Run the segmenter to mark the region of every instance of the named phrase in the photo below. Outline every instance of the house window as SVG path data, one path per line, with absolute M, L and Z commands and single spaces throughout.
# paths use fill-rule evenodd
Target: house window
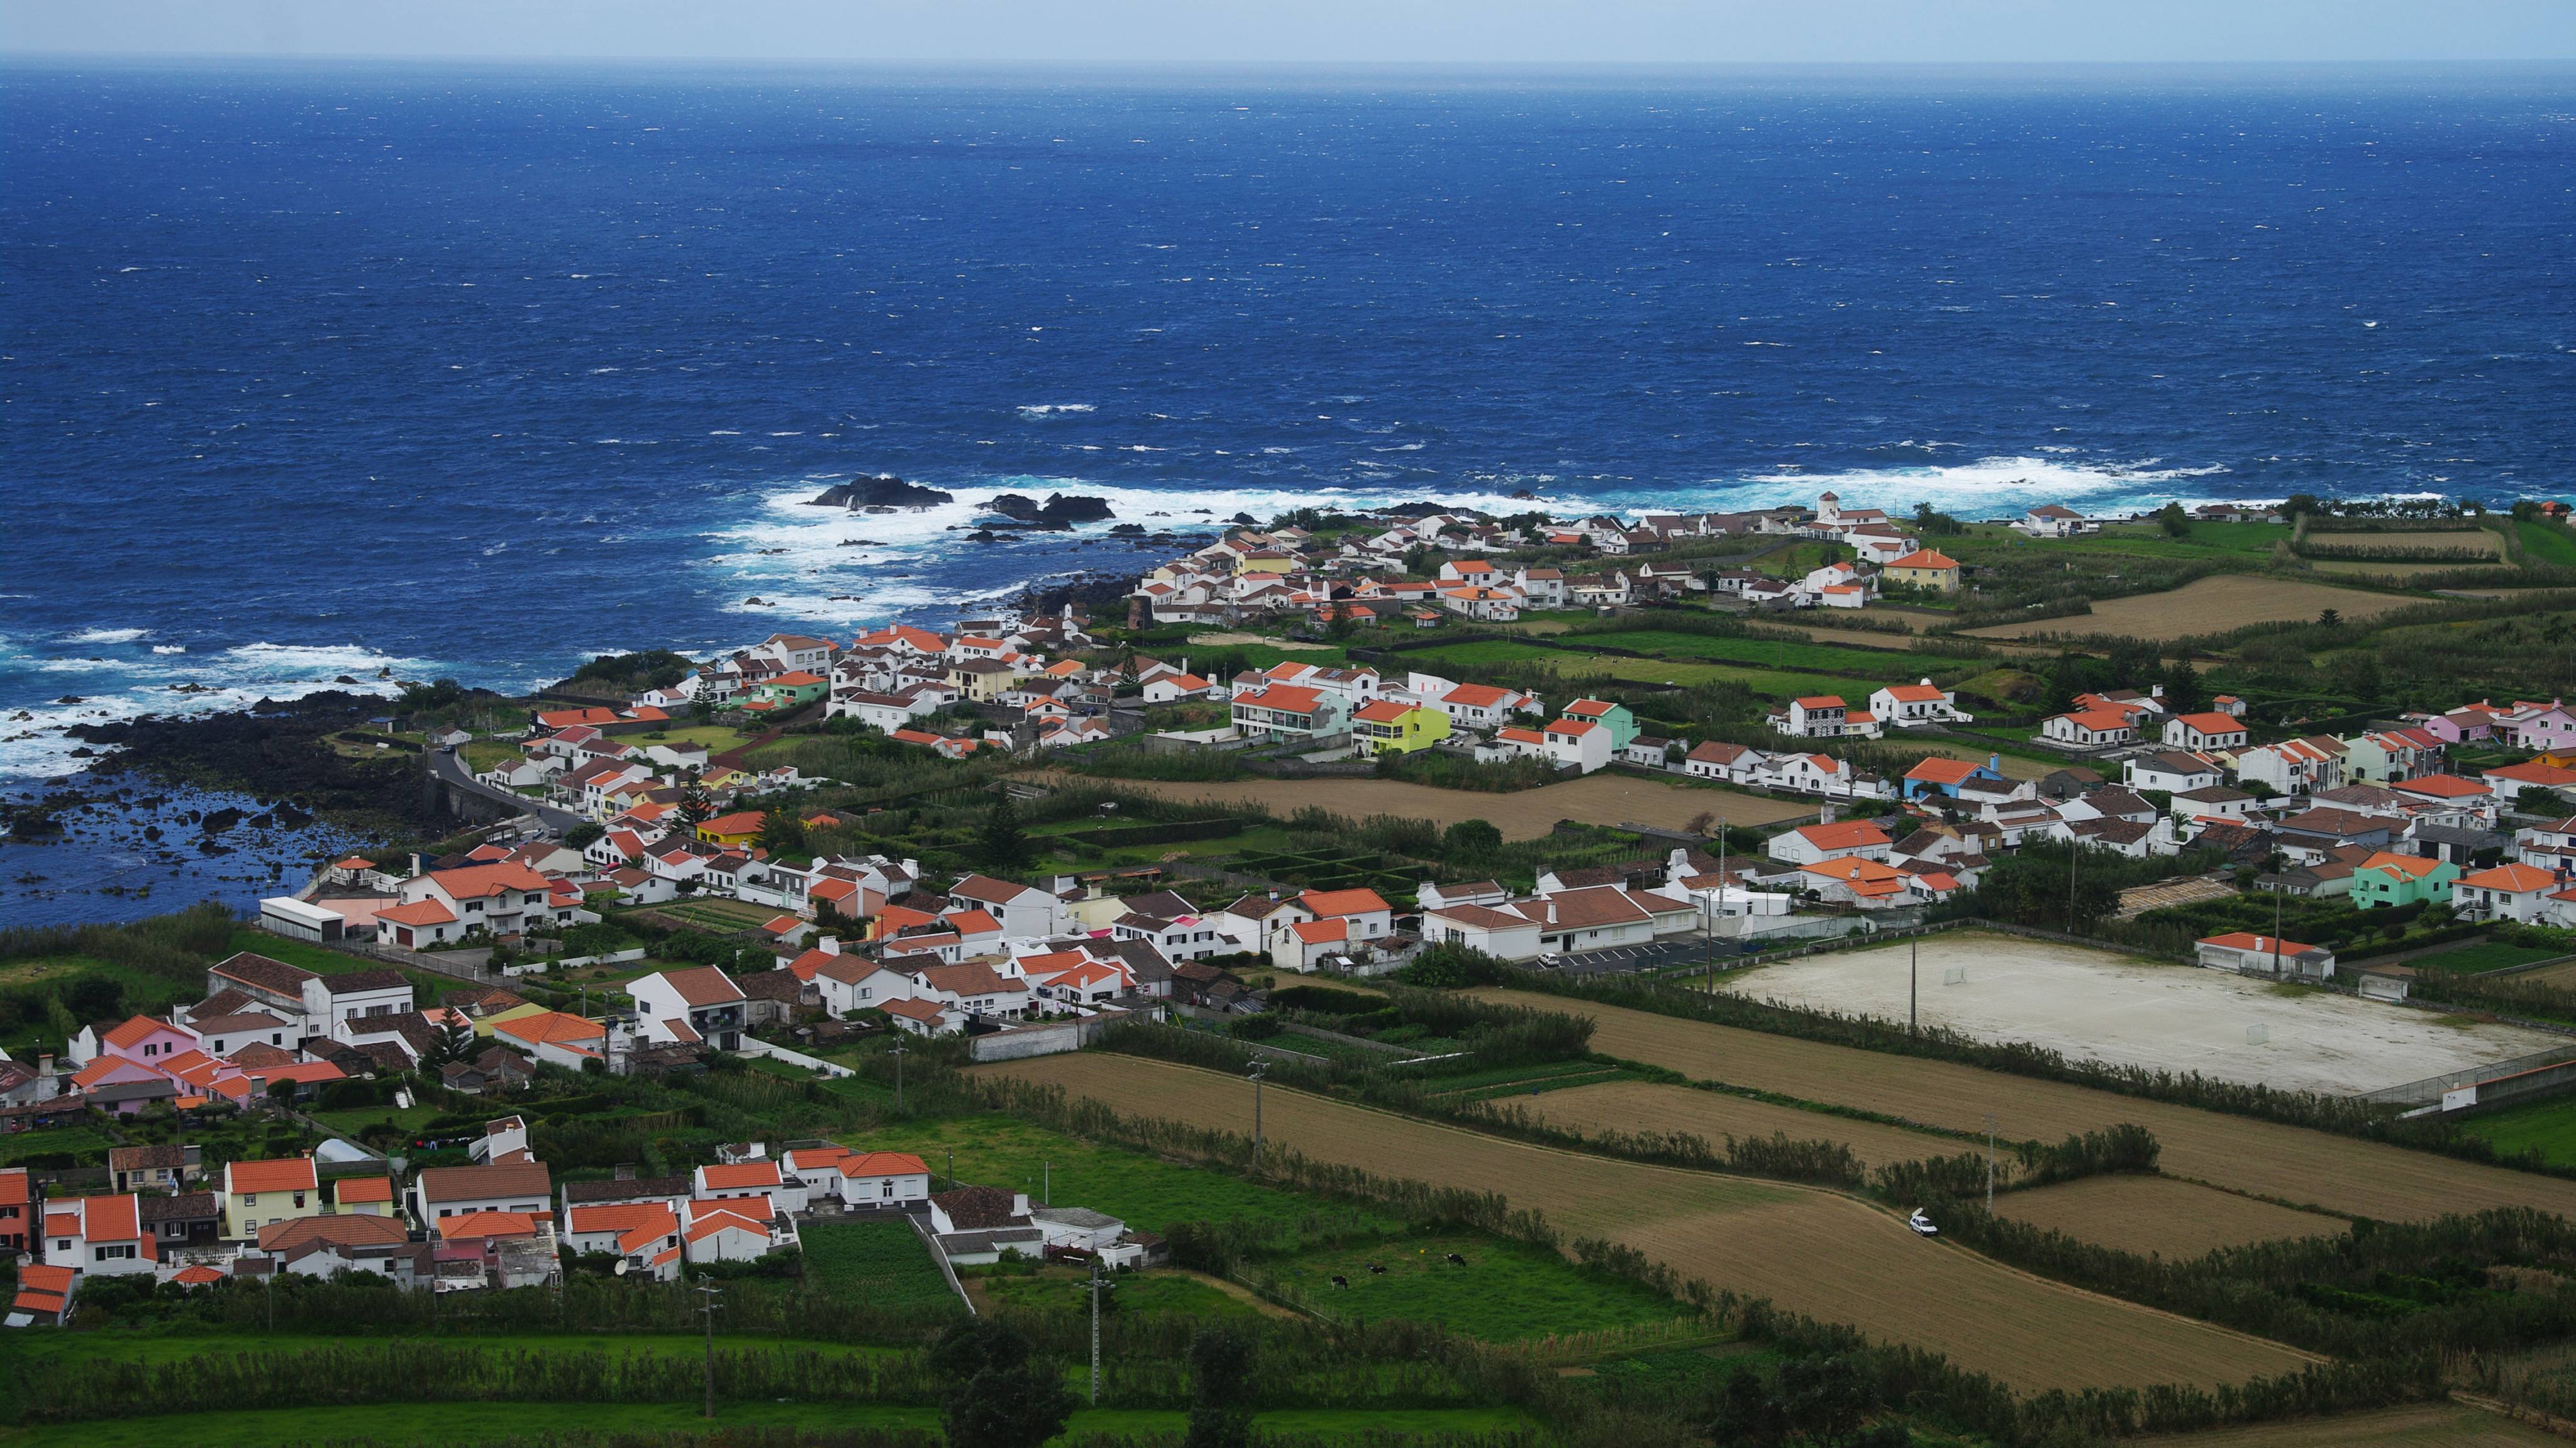
M 247 1208 L 250 1207 L 255 1207 L 258 1199 L 257 1194 L 246 1194 L 242 1199 L 242 1205 Z

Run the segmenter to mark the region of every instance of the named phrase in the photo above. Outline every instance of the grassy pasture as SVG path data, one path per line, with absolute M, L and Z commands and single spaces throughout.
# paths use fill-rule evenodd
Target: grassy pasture
M 1104 1311 L 1131 1316 L 1178 1316 L 1198 1318 L 1254 1317 L 1261 1309 L 1190 1274 L 1170 1270 L 1115 1274 L 1114 1289 L 1105 1300 Z M 1070 1267 L 1049 1266 L 1033 1274 L 1003 1273 L 976 1278 L 975 1288 L 997 1304 L 1037 1311 L 1088 1312 L 1090 1304 L 1087 1273 Z
M 1390 1242 L 1306 1253 L 1269 1269 L 1269 1276 L 1327 1312 L 1364 1321 L 1403 1320 L 1435 1323 L 1484 1341 L 1504 1342 L 1674 1320 L 1687 1314 L 1678 1304 L 1636 1284 L 1573 1267 L 1555 1253 L 1474 1233 L 1412 1233 Z M 1467 1259 L 1463 1267 L 1446 1260 L 1452 1251 Z M 1350 1285 L 1337 1289 L 1330 1282 L 1338 1274 Z M 1367 1271 L 1372 1262 L 1386 1269 L 1382 1276 Z
M 2420 969 L 2436 969 L 2457 973 L 2475 973 L 2512 968 L 2554 958 L 2567 952 L 2544 948 L 2518 946 L 2492 941 L 2481 941 L 2460 948 L 2410 958 L 2407 963 Z
M 2007 639 L 2047 634 L 2120 636 L 2157 641 L 2220 633 L 2258 623 L 2312 620 L 2330 608 L 2357 622 L 2423 601 L 2402 595 L 2379 594 L 2292 579 L 2230 574 L 2203 578 L 2168 592 L 2134 595 L 2095 603 L 2089 615 L 2037 620 L 1969 631 L 1973 637 Z
M 2513 1155 L 2535 1150 L 2552 1165 L 2576 1166 L 2576 1098 L 2561 1097 L 2481 1114 L 2463 1123 L 2463 1130 L 2488 1141 L 2502 1154 Z

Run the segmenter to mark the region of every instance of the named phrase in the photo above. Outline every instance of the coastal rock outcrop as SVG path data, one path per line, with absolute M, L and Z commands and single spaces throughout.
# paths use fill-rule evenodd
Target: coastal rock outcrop
M 887 476 L 877 476 L 834 485 L 809 501 L 807 505 L 845 508 L 923 506 L 954 502 L 953 494 Z
M 980 505 L 987 511 L 1026 525 L 1050 528 L 1061 528 L 1080 523 L 1111 520 L 1115 515 L 1104 499 L 1094 496 L 1051 493 L 1042 505 L 1021 494 L 1002 494 Z

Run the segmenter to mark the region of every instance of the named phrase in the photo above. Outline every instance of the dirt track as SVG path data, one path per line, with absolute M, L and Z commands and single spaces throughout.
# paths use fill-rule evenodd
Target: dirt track
M 1273 1088 L 1264 1094 L 1268 1137 L 1318 1160 L 1502 1195 L 1574 1235 L 1600 1235 L 1628 1243 L 1684 1273 L 1888 1339 L 1918 1343 L 2026 1390 L 2185 1381 L 2207 1384 L 2296 1369 L 2305 1360 L 2287 1348 L 2043 1281 L 1956 1248 L 1915 1239 L 1896 1217 L 1851 1198 L 1777 1184 L 1645 1166 L 1541 1148 Z M 985 1068 L 1094 1097 L 1123 1112 L 1237 1129 L 1250 1125 L 1252 1087 L 1228 1076 L 1139 1059 L 1083 1052 Z
M 1700 1136 L 1722 1150 L 1724 1138 L 1784 1134 L 1794 1139 L 1838 1141 L 1851 1147 L 1867 1166 L 1958 1154 L 1971 1148 L 1956 1138 L 1686 1087 L 1642 1082 L 1621 1082 L 1547 1092 L 1534 1097 L 1502 1098 L 1489 1103 L 1496 1107 L 1518 1107 L 1548 1124 L 1582 1131 L 1677 1132 Z
M 1399 781 L 1364 778 L 1203 783 L 1117 780 L 1100 782 L 1174 799 L 1211 802 L 1221 806 L 1256 802 L 1282 818 L 1310 805 L 1354 819 L 1380 814 L 1431 820 L 1444 826 L 1475 818 L 1494 823 L 1509 841 L 1546 836 L 1560 819 L 1608 825 L 1631 822 L 1678 830 L 1703 813 L 1742 827 L 1813 817 L 1816 804 L 1602 773 L 1579 780 L 1506 794 L 1451 790 Z
M 2221 1248 L 2284 1238 L 2342 1234 L 2349 1225 L 2340 1218 L 2298 1211 L 2170 1177 L 2121 1175 L 2095 1177 L 1998 1196 L 1996 1214 L 2095 1243 L 2143 1255 L 2154 1253 L 2170 1259 L 2192 1259 Z
M 1511 1003 L 1588 1015 L 1596 1021 L 1595 1050 L 1667 1067 L 1693 1077 L 1880 1113 L 1954 1130 L 1978 1131 L 1991 1111 L 2007 1138 L 2052 1140 L 2125 1121 L 2145 1126 L 2160 1139 L 2163 1171 L 2244 1192 L 2345 1214 L 2401 1221 L 2502 1206 L 2531 1206 L 2576 1217 L 2576 1182 L 2523 1173 L 2288 1126 L 1948 1063 L 1871 1052 L 1533 993 L 1481 992 Z

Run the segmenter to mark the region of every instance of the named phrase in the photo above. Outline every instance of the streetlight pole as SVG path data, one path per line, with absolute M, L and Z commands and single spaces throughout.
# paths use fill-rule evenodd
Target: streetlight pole
M 709 1420 L 714 1419 L 712 1323 L 712 1314 L 719 1304 L 721 1289 L 702 1277 L 696 1289 L 702 1298 L 701 1312 L 705 1323 L 705 1351 L 703 1417 Z
M 1262 1085 L 1268 1065 L 1267 1059 L 1255 1062 L 1250 1069 L 1249 1078 L 1255 1086 L 1255 1129 L 1253 1141 L 1253 1161 L 1258 1164 L 1263 1146 L 1262 1103 Z
M 1093 1407 L 1097 1405 L 1101 1374 L 1100 1359 L 1100 1306 L 1103 1283 L 1100 1270 L 1101 1257 L 1096 1248 L 1091 1256 L 1090 1309 L 1090 1349 L 1091 1367 L 1089 1401 Z
M 894 1060 L 897 1079 L 897 1108 L 899 1115 L 904 1111 L 903 1070 L 903 1058 L 907 1053 L 907 1048 L 899 1043 L 890 1048 L 888 1053 Z

